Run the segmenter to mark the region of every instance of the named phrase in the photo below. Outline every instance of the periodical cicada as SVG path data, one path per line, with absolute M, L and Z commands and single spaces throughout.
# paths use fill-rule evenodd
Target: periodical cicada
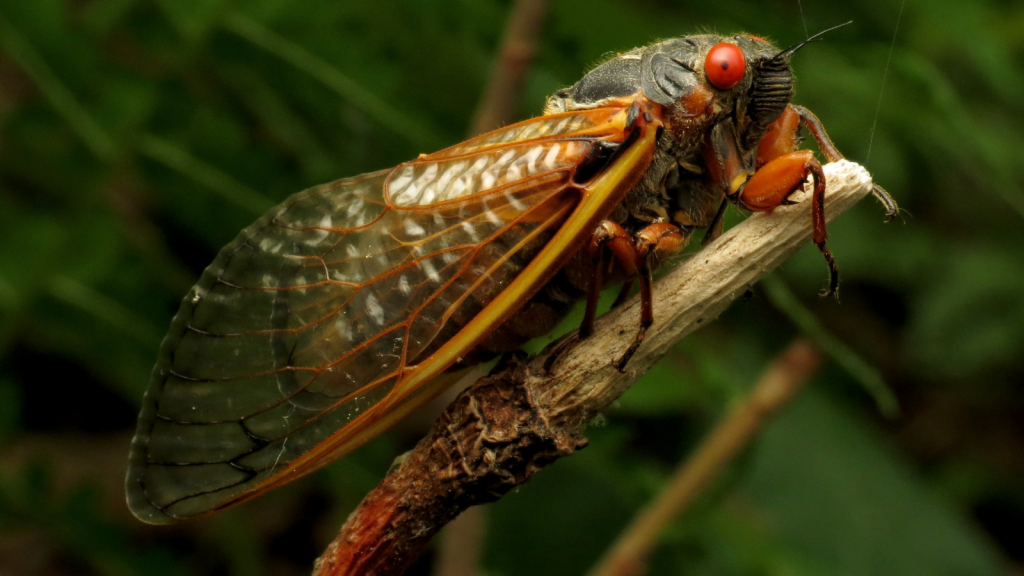
M 639 279 L 644 318 L 633 346 L 617 359 L 620 367 L 637 347 L 650 320 L 650 272 L 667 254 L 683 247 L 697 229 L 711 239 L 720 231 L 722 213 L 728 202 L 750 211 L 767 211 L 781 205 L 811 177 L 814 240 L 830 264 L 829 292 L 837 289 L 837 270 L 825 246 L 824 174 L 812 151 L 798 150 L 800 126 L 806 127 L 828 161 L 842 158 L 814 114 L 790 103 L 795 86 L 789 59 L 806 42 L 782 51 L 757 36 L 695 35 L 661 42 L 614 56 L 548 100 L 544 114 L 384 170 L 322 185 L 296 194 L 258 220 L 222 250 L 183 301 L 160 348 L 132 444 L 127 481 L 128 506 L 144 522 L 163 523 L 219 511 L 313 471 L 357 447 L 445 389 L 456 369 L 520 347 L 527 339 L 547 333 L 578 299 L 589 300 L 581 335 L 590 331 L 598 290 L 607 283 Z M 877 186 L 874 191 L 892 216 L 898 208 Z

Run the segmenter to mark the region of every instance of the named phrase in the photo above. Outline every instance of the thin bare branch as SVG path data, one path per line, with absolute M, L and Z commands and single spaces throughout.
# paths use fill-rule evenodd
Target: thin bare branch
M 663 491 L 639 513 L 589 574 L 589 576 L 637 576 L 646 573 L 647 558 L 657 545 L 658 538 L 668 524 L 682 513 L 706 485 L 716 476 L 723 466 L 734 458 L 760 430 L 767 420 L 803 386 L 821 364 L 821 355 L 809 341 L 798 338 L 768 367 L 743 401 L 732 409 L 706 438 L 688 460 L 678 468 Z
M 354 511 L 317 565 L 316 576 L 401 574 L 439 530 L 467 507 L 496 500 L 553 461 L 587 445 L 583 433 L 586 423 L 621 395 L 678 340 L 714 319 L 736 298 L 806 243 L 812 235 L 808 201 L 751 216 L 662 278 L 654 289 L 655 324 L 623 374 L 609 364 L 633 340 L 639 316 L 639 302 L 635 299 L 599 319 L 594 335 L 564 353 L 548 373 L 544 371 L 545 353 L 526 363 L 511 359 L 458 396 L 431 431 Z M 829 187 L 826 197 L 826 213 L 833 218 L 871 192 L 871 178 L 861 166 L 845 161 L 825 166 Z M 806 193 L 793 199 L 807 200 Z
M 547 9 L 548 0 L 517 0 L 514 5 L 507 21 L 498 57 L 493 74 L 486 91 L 477 108 L 469 132 L 473 134 L 479 134 L 508 124 L 513 118 L 520 101 L 525 78 L 535 53 L 538 40 Z

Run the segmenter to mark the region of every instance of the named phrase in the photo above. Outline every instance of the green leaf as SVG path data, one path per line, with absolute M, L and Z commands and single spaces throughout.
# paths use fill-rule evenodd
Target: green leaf
M 383 125 L 419 146 L 432 150 L 439 145 L 434 131 L 385 102 L 327 62 L 313 54 L 300 45 L 276 34 L 263 26 L 259 22 L 239 13 L 232 13 L 225 18 L 225 25 L 229 30 L 308 74 L 333 90 Z
M 36 83 L 50 102 L 63 116 L 95 156 L 102 160 L 109 161 L 113 160 L 117 152 L 115 143 L 53 71 L 26 37 L 0 14 L 0 45 L 25 71 Z
M 241 183 L 236 179 L 193 155 L 184 149 L 165 139 L 152 135 L 146 135 L 139 140 L 139 149 L 144 155 L 202 184 L 228 201 L 257 215 L 264 213 L 274 204 L 271 200 Z
M 191 43 L 196 43 L 204 39 L 216 24 L 223 11 L 227 0 L 156 0 L 167 17 L 184 39 Z
M 0 439 L 5 438 L 15 431 L 16 431 L 20 423 L 21 405 L 20 393 L 14 383 L 6 378 L 0 377 Z
M 1020 365 L 1024 338 L 1024 261 L 1019 254 L 999 247 L 973 246 L 959 249 L 949 255 L 946 268 L 926 287 L 909 325 L 908 341 L 910 354 L 926 371 L 960 377 L 994 368 L 1006 368 Z
M 979 576 L 1006 574 L 1007 567 L 992 546 L 952 504 L 930 490 L 922 480 L 881 443 L 877 433 L 812 387 L 806 390 L 767 427 L 755 448 L 751 469 L 740 491 L 757 508 L 755 514 L 777 540 L 818 561 L 836 575 Z
M 859 382 L 874 400 L 880 412 L 887 417 L 894 418 L 898 416 L 900 411 L 898 400 L 877 370 L 862 358 L 851 348 L 828 331 L 808 309 L 804 307 L 777 274 L 765 278 L 761 283 L 773 305 L 789 317 L 792 322 L 855 379 Z

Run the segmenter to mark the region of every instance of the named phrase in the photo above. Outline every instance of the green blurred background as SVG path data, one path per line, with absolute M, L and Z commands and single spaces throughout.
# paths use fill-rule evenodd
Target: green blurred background
M 809 247 L 711 325 L 687 339 L 608 412 L 605 425 L 590 429 L 591 447 L 553 467 L 488 509 L 483 569 L 493 575 L 582 574 L 727 408 L 745 393 L 769 360 L 803 330 L 831 353 L 812 383 L 664 537 L 652 564 L 652 574 L 1024 575 L 1024 38 L 1024 2 L 907 1 L 879 100 L 900 10 L 900 0 L 802 1 L 553 0 L 518 117 L 535 116 L 547 95 L 575 81 L 604 54 L 699 30 L 748 31 L 787 45 L 845 19 L 855 22 L 797 55 L 798 101 L 820 115 L 842 151 L 866 166 L 907 211 L 888 225 L 877 203 L 867 200 L 833 224 L 830 243 L 843 272 L 842 304 L 814 296 L 825 280 L 821 257 Z M 511 2 L 497 0 L 0 0 L 0 574 L 303 575 L 357 502 L 425 428 L 409 423 L 321 472 L 219 516 L 158 529 L 133 520 L 124 505 L 122 483 L 130 434 L 158 343 L 179 301 L 220 247 L 265 209 L 309 185 L 385 167 L 463 139 L 489 75 Z M 433 554 L 426 554 L 412 573 L 429 574 Z M 902 407 L 895 417 L 890 390 Z

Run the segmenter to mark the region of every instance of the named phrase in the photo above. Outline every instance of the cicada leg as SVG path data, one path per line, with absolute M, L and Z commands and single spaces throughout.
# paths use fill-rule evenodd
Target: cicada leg
M 735 127 L 731 121 L 722 122 L 714 127 L 707 137 L 703 151 L 711 184 L 723 190 L 727 198 L 749 211 L 769 211 L 781 205 L 789 203 L 788 199 L 803 183 L 809 175 L 813 177 L 814 189 L 812 200 L 813 239 L 827 261 L 830 272 L 829 287 L 822 295 L 835 294 L 838 286 L 838 269 L 834 259 L 826 246 L 827 236 L 824 213 L 825 178 L 821 165 L 812 152 L 795 150 L 799 142 L 797 135 L 801 120 L 797 110 L 790 105 L 776 121 L 769 125 L 758 147 L 753 167 L 741 157 L 737 143 Z
M 828 160 L 832 162 L 844 159 L 844 157 L 834 145 L 821 122 L 811 111 L 804 107 L 795 105 L 789 105 L 783 115 L 794 114 L 799 117 L 800 122 L 806 127 Z M 889 193 L 876 183 L 872 185 L 872 194 L 882 203 L 886 210 L 886 221 L 891 221 L 899 212 L 899 207 Z
M 592 238 L 588 250 L 592 260 L 591 274 L 588 284 L 588 290 L 584 316 L 578 333 L 580 339 L 588 338 L 592 334 L 600 292 L 603 285 L 603 264 L 606 251 L 610 252 L 625 274 L 631 278 L 637 273 L 636 258 L 636 244 L 632 235 L 627 232 L 622 226 L 606 219 L 600 223 Z
M 802 122 L 806 123 L 798 107 L 788 105 L 781 116 L 769 126 L 757 149 L 756 172 L 741 185 L 731 192 L 740 206 L 752 211 L 769 211 L 780 205 L 789 204 L 789 196 L 802 186 L 809 175 L 813 179 L 812 206 L 813 240 L 827 261 L 830 273 L 829 286 L 821 295 L 825 296 L 837 294 L 838 284 L 838 268 L 832 254 L 826 247 L 827 231 L 824 210 L 825 177 L 821 164 L 810 150 L 795 150 L 799 144 L 798 131 Z M 812 114 L 808 113 L 817 128 L 812 130 L 824 154 L 831 160 L 842 158 Z
M 620 371 L 636 351 L 645 337 L 646 331 L 653 322 L 651 260 L 656 253 L 666 253 L 678 251 L 686 244 L 687 239 L 675 224 L 663 223 L 650 224 L 634 236 L 615 222 L 606 220 L 600 223 L 594 233 L 588 248 L 591 266 L 584 316 L 578 331 L 561 341 L 548 355 L 544 363 L 545 372 L 549 372 L 562 353 L 593 333 L 600 291 L 603 285 L 603 271 L 605 267 L 605 255 L 610 252 L 620 269 L 629 279 L 616 300 L 617 304 L 628 295 L 634 277 L 639 278 L 641 301 L 641 317 L 640 326 L 634 340 L 626 351 L 613 365 Z
M 649 225 L 637 233 L 634 243 L 633 259 L 635 263 L 636 275 L 639 279 L 641 302 L 641 313 L 640 326 L 634 340 L 620 358 L 613 364 L 618 371 L 623 372 L 626 364 L 635 353 L 644 339 L 647 330 L 653 322 L 652 274 L 651 259 L 656 252 L 665 253 L 676 252 L 684 247 L 688 238 L 673 224 L 661 222 Z
M 827 236 L 824 213 L 825 178 L 821 165 L 812 152 L 795 150 L 799 142 L 797 135 L 801 120 L 797 110 L 790 105 L 776 121 L 769 125 L 759 144 L 753 166 L 742 159 L 738 151 L 735 128 L 731 122 L 722 122 L 711 131 L 705 144 L 704 153 L 711 182 L 721 188 L 727 197 L 748 211 L 769 211 L 781 205 L 790 203 L 788 199 L 801 185 L 811 175 L 814 183 L 812 198 L 813 239 L 828 263 L 830 274 L 829 287 L 822 295 L 835 294 L 838 286 L 838 270 L 834 259 L 826 246 Z
M 600 293 L 603 283 L 604 258 L 608 249 L 631 278 L 635 273 L 635 266 L 633 254 L 635 252 L 633 238 L 621 225 L 609 220 L 603 220 L 594 232 L 587 249 L 591 261 L 584 315 L 578 330 L 559 342 L 546 358 L 544 364 L 544 372 L 549 372 L 562 354 L 578 342 L 592 335 Z
M 764 164 L 737 192 L 737 204 L 750 211 L 769 211 L 781 205 L 790 203 L 788 199 L 795 191 L 801 187 L 808 176 L 812 176 L 813 186 L 811 206 L 813 229 L 813 240 L 828 263 L 830 274 L 829 286 L 821 296 L 837 294 L 838 284 L 838 268 L 832 255 L 826 246 L 827 232 L 824 208 L 825 177 L 821 164 L 810 150 L 801 150 L 782 155 Z
M 719 237 L 723 233 L 724 214 L 729 201 L 723 198 L 701 241 L 701 247 L 705 247 Z

